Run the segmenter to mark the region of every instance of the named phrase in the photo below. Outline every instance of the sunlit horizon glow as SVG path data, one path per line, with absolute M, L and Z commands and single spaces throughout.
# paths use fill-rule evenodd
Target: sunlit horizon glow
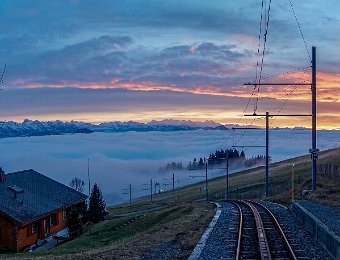
M 174 120 L 184 120 L 196 122 L 215 121 L 213 122 L 225 125 L 250 125 L 265 128 L 265 122 L 264 117 L 243 117 L 236 111 L 232 112 L 216 111 L 209 111 L 209 113 L 200 111 L 186 113 L 166 112 L 168 111 L 150 112 L 145 111 L 140 113 L 117 113 L 111 112 L 68 114 L 63 114 L 33 115 L 28 117 L 24 116 L 14 116 L 2 118 L 1 121 L 13 121 L 21 124 L 26 119 L 30 120 L 49 121 L 54 121 L 59 120 L 65 122 L 77 121 L 80 122 L 86 122 L 96 124 L 119 121 L 120 122 L 124 122 L 131 121 L 143 123 L 148 123 L 153 120 L 159 121 L 171 119 Z M 290 118 L 292 117 L 283 118 L 283 120 L 287 121 L 284 125 L 280 124 L 274 115 L 274 121 L 276 122 L 271 123 L 271 128 L 279 127 L 290 128 L 300 127 L 311 128 L 311 119 L 307 118 Z M 333 123 L 323 119 L 322 117 L 318 117 L 318 130 L 340 130 L 338 121 Z M 333 115 L 324 115 L 327 117 Z M 254 118 L 256 118 L 253 124 Z

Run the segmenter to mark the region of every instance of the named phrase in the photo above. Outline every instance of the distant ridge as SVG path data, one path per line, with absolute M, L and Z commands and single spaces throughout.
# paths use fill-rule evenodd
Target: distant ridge
M 36 136 L 71 134 L 101 132 L 125 132 L 132 131 L 141 132 L 160 131 L 164 132 L 181 131 L 187 131 L 203 129 L 204 130 L 228 130 L 238 125 L 227 124 L 229 125 L 223 125 L 210 120 L 201 122 L 188 120 L 179 120 L 167 119 L 159 121 L 153 120 L 147 123 L 144 123 L 132 121 L 123 122 L 117 121 L 102 123 L 97 125 L 85 122 L 74 121 L 64 122 L 59 120 L 53 121 L 42 121 L 25 119 L 22 123 L 14 122 L 12 121 L 0 122 L 0 138 L 13 137 Z

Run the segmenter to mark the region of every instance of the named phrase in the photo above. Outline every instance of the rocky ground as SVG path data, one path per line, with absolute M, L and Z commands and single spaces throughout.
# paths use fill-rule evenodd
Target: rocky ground
M 302 224 L 287 208 L 275 203 L 267 202 L 260 202 L 267 206 L 274 213 L 283 229 L 289 241 L 296 245 L 294 249 L 297 249 L 297 255 L 309 258 L 310 259 L 331 259 L 327 252 L 317 243 L 306 228 Z M 205 246 L 200 256 L 200 259 L 218 259 L 235 258 L 235 246 L 232 245 L 235 243 L 235 223 L 237 226 L 238 219 L 238 215 L 234 208 L 231 204 L 220 202 L 223 209 L 219 219 Z M 332 219 L 332 214 L 327 217 Z
M 237 208 L 229 203 L 224 202 L 220 202 L 222 209 L 221 214 L 214 228 L 206 242 L 205 246 L 201 252 L 200 259 L 231 259 L 235 258 L 236 247 L 234 242 L 237 237 L 237 227 L 239 219 L 239 214 Z
M 289 241 L 294 241 L 294 244 L 298 244 L 298 246 L 302 251 L 297 254 L 312 259 L 331 259 L 327 252 L 316 242 L 310 233 L 303 225 L 287 208 L 275 203 L 267 202 L 260 202 L 271 210 L 278 220 Z

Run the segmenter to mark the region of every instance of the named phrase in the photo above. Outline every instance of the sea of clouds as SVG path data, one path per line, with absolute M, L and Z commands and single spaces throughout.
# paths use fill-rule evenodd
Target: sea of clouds
M 217 149 L 226 149 L 234 144 L 241 145 L 263 145 L 265 141 L 265 135 L 264 130 L 247 130 L 243 135 L 243 130 L 232 131 L 204 130 L 194 131 L 162 132 L 145 132 L 103 133 L 45 136 L 9 138 L 0 139 L 0 164 L 7 173 L 27 169 L 33 169 L 64 184 L 68 184 L 73 177 L 79 177 L 87 182 L 87 175 L 88 159 L 90 159 L 90 174 L 92 184 L 97 183 L 101 188 L 109 204 L 117 203 L 128 200 L 128 196 L 123 194 L 123 190 L 132 184 L 133 190 L 133 197 L 149 194 L 150 191 L 144 189 L 149 188 L 150 179 L 161 184 L 162 189 L 170 189 L 171 180 L 167 180 L 172 177 L 171 173 L 159 173 L 157 169 L 169 162 L 182 162 L 185 167 L 193 158 L 206 157 Z M 270 130 L 270 155 L 273 161 L 279 161 L 300 155 L 307 154 L 311 141 L 311 132 L 307 130 L 286 130 Z M 318 147 L 322 150 L 340 146 L 340 131 L 318 131 Z M 199 175 L 204 173 L 184 171 L 176 174 L 176 186 L 179 186 L 202 180 L 202 178 L 190 178 L 190 175 Z M 259 154 L 264 154 L 264 148 L 244 148 L 247 157 Z M 209 179 L 223 173 L 210 171 Z

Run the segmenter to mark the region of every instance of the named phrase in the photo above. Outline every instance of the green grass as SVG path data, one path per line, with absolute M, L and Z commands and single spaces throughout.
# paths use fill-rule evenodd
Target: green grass
M 161 203 L 141 202 L 143 203 L 138 204 L 134 204 L 130 205 L 125 204 L 118 206 L 108 208 L 108 212 L 109 211 L 111 215 L 116 215 L 134 212 L 142 210 L 146 210 L 155 208 L 165 205 Z
M 136 235 L 151 229 L 157 226 L 167 222 L 176 216 L 176 213 L 181 209 L 178 207 L 171 207 L 157 212 L 151 213 L 137 221 L 123 226 L 131 217 L 122 218 L 104 221 L 92 226 L 91 231 L 88 231 L 77 238 L 59 246 L 45 253 L 36 253 L 35 256 L 50 255 L 58 255 L 79 253 L 95 248 L 96 249 L 119 243 L 131 238 Z

